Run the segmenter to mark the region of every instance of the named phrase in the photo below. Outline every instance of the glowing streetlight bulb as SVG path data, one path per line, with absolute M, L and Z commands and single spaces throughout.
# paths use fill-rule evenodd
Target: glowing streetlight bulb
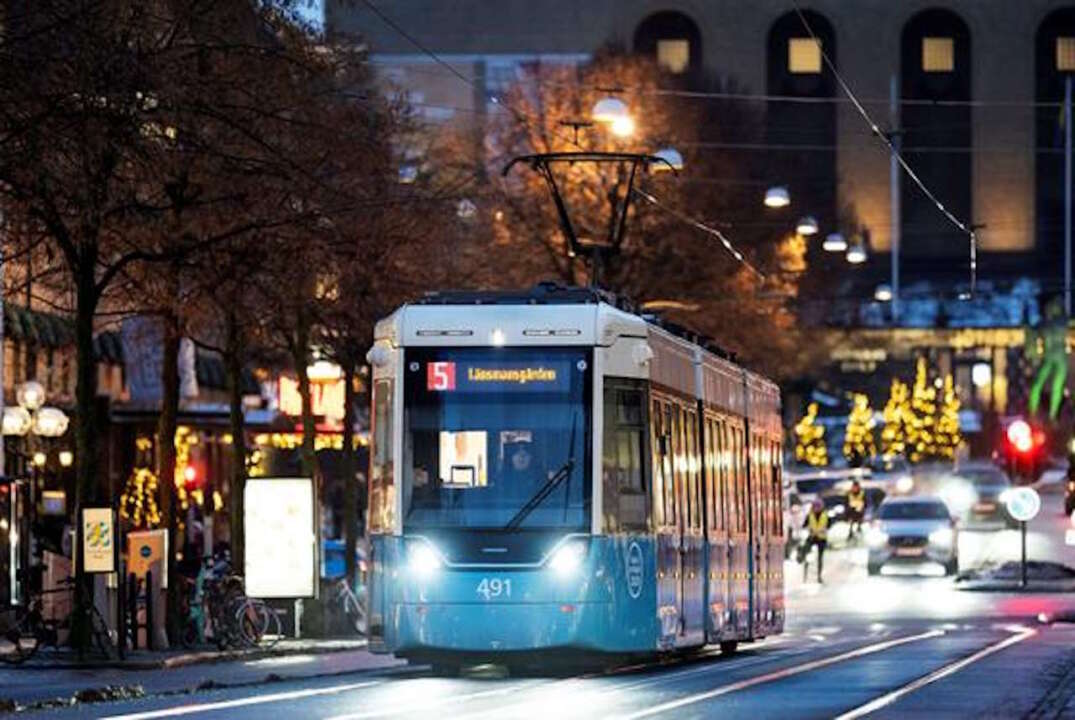
M 775 186 L 768 189 L 765 194 L 764 203 L 767 207 L 774 208 L 781 208 L 790 205 L 790 196 L 786 187 L 780 186 Z
M 874 298 L 879 302 L 888 302 L 892 300 L 893 294 L 891 287 L 886 284 L 881 284 L 875 289 Z
M 635 123 L 631 117 L 627 116 L 614 119 L 609 126 L 613 134 L 619 137 L 627 137 L 633 135 L 635 128 Z
M 828 234 L 822 244 L 823 250 L 830 252 L 844 252 L 847 250 L 848 246 L 846 239 L 842 234 L 837 232 Z
M 805 216 L 798 221 L 796 228 L 797 233 L 804 236 L 811 236 L 817 234 L 819 231 L 818 221 L 812 216 Z

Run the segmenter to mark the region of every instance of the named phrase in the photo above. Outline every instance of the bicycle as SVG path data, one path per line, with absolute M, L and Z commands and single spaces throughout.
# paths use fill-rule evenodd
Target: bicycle
M 353 590 L 345 577 L 341 577 L 334 584 L 334 600 L 338 612 L 342 612 L 343 616 L 347 619 L 347 623 L 357 633 L 361 635 L 367 635 L 367 619 L 364 606 L 359 597 Z
M 3 635 L 4 640 L 12 646 L 12 650 L 0 653 L 0 662 L 15 665 L 22 664 L 31 658 L 42 645 L 58 648 L 59 631 L 63 629 L 72 630 L 77 608 L 63 621 L 45 619 L 43 612 L 44 596 L 73 590 L 74 579 L 68 578 L 61 583 L 65 586 L 32 594 L 29 604 L 12 609 L 13 617 Z M 106 659 L 114 659 L 112 635 L 104 618 L 93 602 L 81 606 L 90 624 L 90 649 Z

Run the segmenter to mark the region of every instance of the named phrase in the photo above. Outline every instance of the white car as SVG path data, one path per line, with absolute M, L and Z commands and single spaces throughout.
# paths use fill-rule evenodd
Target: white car
M 866 534 L 868 548 L 868 574 L 877 575 L 885 565 L 920 566 L 939 563 L 944 569 L 946 575 L 954 575 L 959 571 L 958 548 L 958 530 L 947 506 L 941 498 L 930 496 L 916 496 L 885 499 L 875 515 L 875 519 Z

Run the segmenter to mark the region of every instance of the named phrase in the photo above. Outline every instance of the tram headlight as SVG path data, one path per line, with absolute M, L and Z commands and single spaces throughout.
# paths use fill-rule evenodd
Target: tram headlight
M 902 494 L 907 494 L 911 493 L 914 487 L 914 481 L 911 475 L 903 475 L 896 482 L 896 491 Z
M 573 540 L 563 544 L 554 551 L 549 561 L 549 566 L 557 575 L 566 576 L 573 574 L 581 565 L 586 552 L 587 546 L 583 540 Z
M 428 577 L 438 570 L 441 566 L 441 561 L 437 554 L 430 545 L 424 542 L 413 542 L 408 545 L 408 564 L 411 572 L 420 577 Z

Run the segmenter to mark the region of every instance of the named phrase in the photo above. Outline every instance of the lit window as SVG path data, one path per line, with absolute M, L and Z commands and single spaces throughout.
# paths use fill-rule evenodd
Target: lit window
M 953 39 L 949 37 L 923 37 L 922 42 L 922 69 L 926 72 L 952 72 L 954 68 L 954 48 Z
M 660 67 L 674 74 L 679 74 L 688 69 L 690 58 L 690 42 L 685 39 L 659 39 L 656 45 L 657 62 Z
M 1075 37 L 1058 37 L 1056 40 L 1056 69 L 1059 71 L 1075 71 Z
M 797 74 L 816 74 L 821 72 L 822 62 L 820 44 L 812 38 L 789 38 L 788 43 L 788 71 Z

